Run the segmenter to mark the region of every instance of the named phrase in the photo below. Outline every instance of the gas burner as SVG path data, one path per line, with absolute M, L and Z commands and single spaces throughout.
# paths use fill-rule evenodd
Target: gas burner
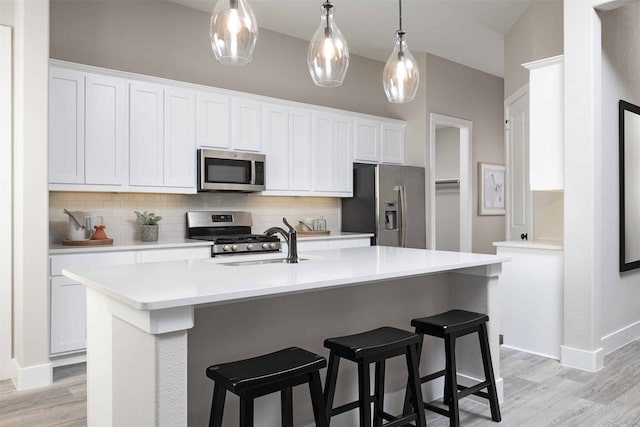
M 222 255 L 273 252 L 280 252 L 280 239 L 276 235 L 251 234 L 251 213 L 245 212 L 197 211 L 199 212 L 187 212 L 187 238 L 191 239 L 209 241 L 213 242 L 212 249 L 212 257 Z

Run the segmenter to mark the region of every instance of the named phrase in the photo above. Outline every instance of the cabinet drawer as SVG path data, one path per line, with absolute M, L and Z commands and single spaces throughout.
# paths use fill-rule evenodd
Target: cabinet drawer
M 131 251 L 125 251 L 121 252 L 81 254 L 50 255 L 50 276 L 58 276 L 62 274 L 62 269 L 73 268 L 75 267 L 82 268 L 90 266 L 102 266 L 107 265 L 130 264 L 136 263 L 136 253 Z
M 143 263 L 150 262 L 176 261 L 180 260 L 197 259 L 205 259 L 211 257 L 211 246 L 202 246 L 204 247 L 186 248 L 164 249 L 159 249 L 140 251 L 140 257 L 139 262 Z

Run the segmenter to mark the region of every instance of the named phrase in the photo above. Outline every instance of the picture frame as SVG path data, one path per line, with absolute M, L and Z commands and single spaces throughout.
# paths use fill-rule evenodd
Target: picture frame
M 484 216 L 499 215 L 505 215 L 506 211 L 505 192 L 505 165 L 478 162 L 478 215 Z

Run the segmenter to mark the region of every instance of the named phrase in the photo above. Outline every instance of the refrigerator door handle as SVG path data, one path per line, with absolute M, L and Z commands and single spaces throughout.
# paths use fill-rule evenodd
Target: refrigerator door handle
M 406 185 L 399 185 L 399 194 L 400 216 L 400 247 L 406 247 L 407 241 L 407 234 L 408 230 L 406 225 L 408 224 L 407 212 L 406 189 Z

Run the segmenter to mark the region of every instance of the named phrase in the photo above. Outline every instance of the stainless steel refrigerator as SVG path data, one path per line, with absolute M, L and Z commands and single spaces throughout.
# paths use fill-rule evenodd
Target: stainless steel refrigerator
M 376 233 L 372 243 L 376 245 L 415 248 L 426 248 L 425 183 L 425 169 L 421 167 L 365 164 L 354 163 L 353 178 L 354 194 L 352 198 L 342 199 L 342 230 L 346 232 L 363 232 Z

